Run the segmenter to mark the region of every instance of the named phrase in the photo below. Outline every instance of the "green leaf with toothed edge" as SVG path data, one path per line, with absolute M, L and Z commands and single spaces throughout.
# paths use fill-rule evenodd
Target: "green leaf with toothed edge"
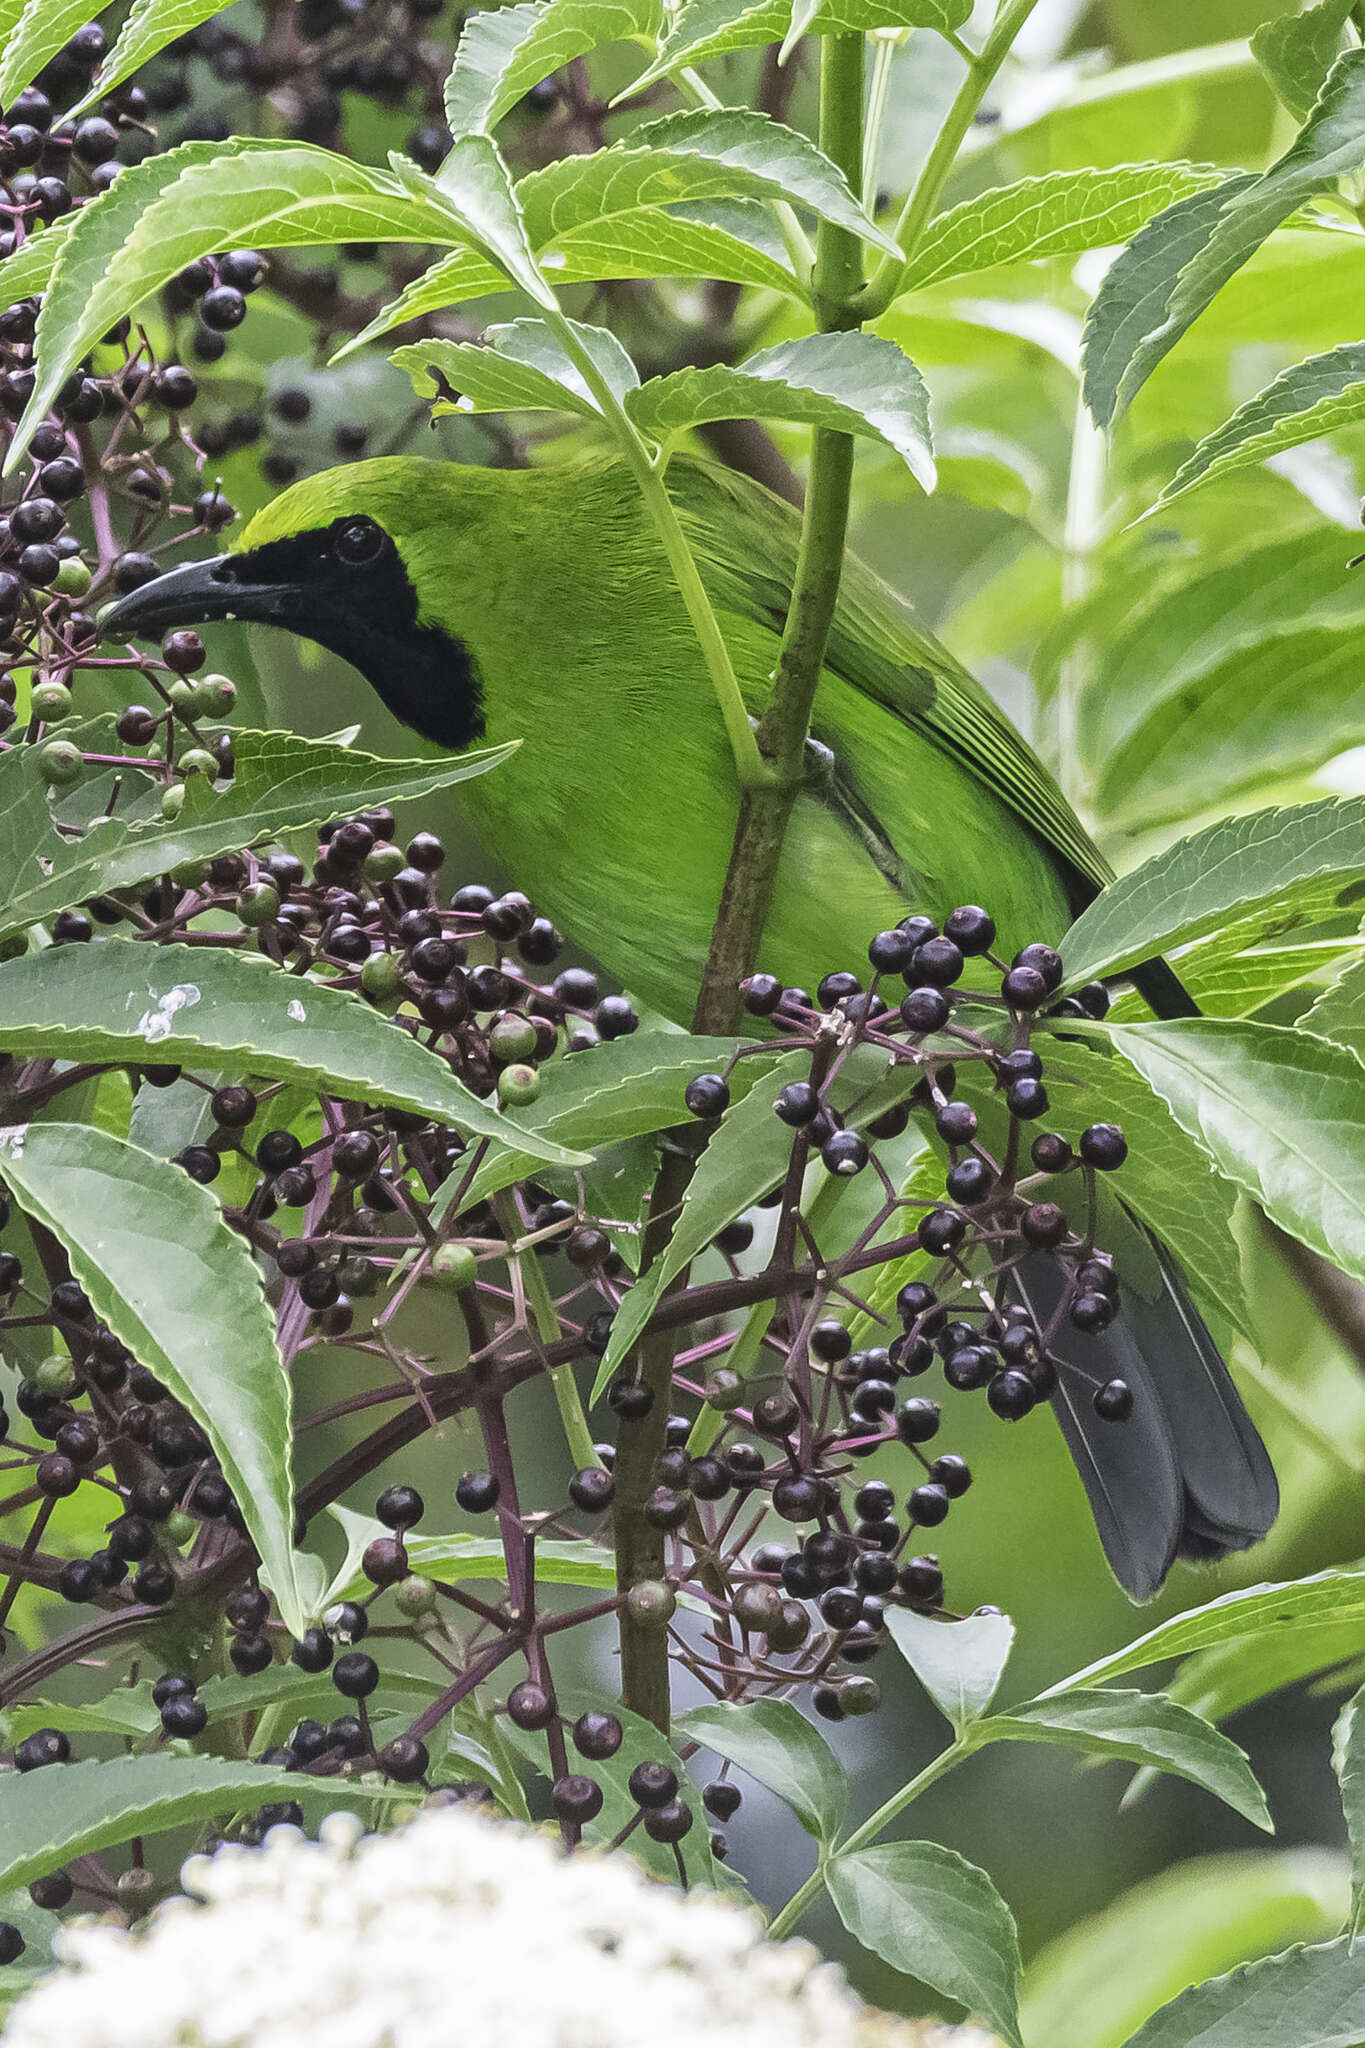
M 1365 959 L 1357 958 L 1349 962 L 1299 1022 L 1302 1029 L 1351 1051 L 1365 1062 Z
M 28 0 L 16 19 L 0 24 L 5 39 L 0 54 L 0 104 L 6 105 L 25 87 L 31 85 L 47 63 L 91 17 L 90 0 Z
M 659 0 L 522 0 L 522 4 L 477 10 L 466 17 L 444 92 L 446 120 L 453 136 L 490 131 L 530 88 L 574 59 L 613 42 L 634 41 L 652 45 L 663 22 Z
M 1156 2013 L 1132 2036 L 1126 2048 L 1291 2048 L 1353 2048 L 1365 2038 L 1365 1946 L 1346 1938 L 1309 1948 L 1293 1948 L 1279 1955 L 1245 1964 L 1226 1975 L 1190 1987 Z
M 1317 0 L 1297 13 L 1291 12 L 1260 24 L 1249 37 L 1251 50 L 1286 109 L 1301 121 L 1310 111 L 1341 48 L 1343 30 L 1352 10 L 1353 0 Z
M 1084 1686 L 1097 1685 L 1151 1665 L 1239 1641 L 1348 1624 L 1365 1625 L 1365 1567 L 1346 1570 L 1330 1570 L 1296 1581 L 1263 1584 L 1234 1591 L 1164 1621 L 1126 1645 L 1065 1678 L 1038 1697 L 1046 1698 Z
M 767 348 L 736 366 L 691 367 L 648 381 L 627 397 L 626 410 L 642 434 L 665 442 L 706 422 L 741 417 L 780 419 L 878 440 L 898 454 L 924 490 L 931 491 L 936 481 L 927 391 L 916 367 L 893 342 L 861 331 L 835 334 L 811 334 Z
M 1020 1957 L 1014 1918 L 987 1874 L 952 1851 L 930 1842 L 889 1843 L 830 1858 L 825 1867 L 826 1885 L 844 1926 L 860 1943 L 894 1967 L 964 2005 L 972 2015 L 981 2015 L 1011 2048 L 1022 2048 L 1018 2022 Z
M 847 1773 L 822 1734 L 787 1700 L 760 1698 L 741 1704 L 722 1702 L 702 1704 L 675 1717 L 675 1733 L 695 1740 L 757 1779 L 791 1808 L 806 1831 L 825 1844 L 834 1841 L 842 1824 L 848 1797 Z
M 24 1885 L 79 1857 L 118 1847 L 142 1836 L 205 1822 L 245 1807 L 255 1810 L 268 1794 L 348 1810 L 360 1805 L 411 1802 L 411 1788 L 356 1783 L 355 1779 L 316 1777 L 251 1762 L 227 1762 L 211 1757 L 184 1757 L 163 1752 L 144 1756 L 78 1762 L 41 1773 L 8 1773 L 0 1778 L 0 1887 Z
M 1240 407 L 1218 428 L 1201 441 L 1143 516 L 1149 518 L 1194 488 L 1266 460 L 1279 453 L 1353 425 L 1365 417 L 1365 343 L 1351 341 L 1290 366 Z
M 438 1057 L 401 1027 L 342 990 L 280 970 L 259 956 L 178 944 L 150 946 L 111 937 L 90 948 L 51 947 L 0 965 L 0 1051 L 81 1061 L 136 1064 L 150 1055 L 171 1063 L 201 1063 L 321 1087 L 353 1099 L 383 1103 L 454 1124 L 499 1145 L 514 1144 L 520 1157 L 535 1156 L 539 1141 L 468 1090 Z M 538 1150 L 553 1163 L 571 1165 L 587 1156 L 552 1142 Z
M 647 85 L 685 66 L 693 66 L 737 50 L 784 43 L 793 19 L 792 0 L 687 0 L 677 13 L 656 59 L 619 97 L 633 97 Z M 923 27 L 951 33 L 963 27 L 971 16 L 973 0 L 823 0 L 808 26 L 818 34 L 871 32 L 881 28 Z
M 1005 1614 L 977 1613 L 958 1621 L 942 1622 L 906 1609 L 888 1608 L 885 1622 L 897 1648 L 931 1698 L 960 1734 L 986 1712 L 1003 1676 L 1015 1635 L 1013 1623 Z
M 1365 1926 L 1365 1711 L 1365 1691 L 1355 1693 L 1342 1709 L 1333 1730 L 1332 1759 L 1339 1786 L 1350 1851 L 1352 1898 L 1351 1914 L 1347 1930 L 1354 1939 Z
M 67 375 L 103 334 L 191 262 L 218 249 L 248 244 L 265 248 L 328 245 L 357 239 L 459 245 L 480 241 L 469 221 L 478 217 L 491 234 L 497 231 L 495 195 L 483 189 L 470 156 L 463 156 L 460 206 L 434 192 L 412 165 L 409 182 L 310 145 L 262 142 L 251 146 L 184 145 L 197 154 L 178 159 L 171 183 L 156 168 L 169 158 L 131 169 L 100 200 L 81 210 L 56 262 L 37 322 L 35 388 L 7 452 L 5 474 L 12 474 Z M 466 151 L 483 140 L 467 138 Z
M 77 119 L 169 44 L 226 10 L 233 0 L 134 0 L 111 50 L 99 66 L 87 93 L 68 110 L 67 118 Z
M 1097 1687 L 1031 1701 L 983 1721 L 979 1739 L 988 1742 L 1035 1742 L 1077 1749 L 1099 1759 L 1126 1760 L 1185 1778 L 1211 1793 L 1263 1831 L 1274 1832 L 1264 1795 L 1244 1751 L 1195 1713 L 1160 1694 Z
M 1098 424 L 1108 429 L 1225 283 L 1254 255 L 1266 238 L 1304 202 L 1365 162 L 1365 49 L 1345 52 L 1334 64 L 1304 126 L 1287 152 L 1260 177 L 1237 176 L 1212 190 L 1181 201 L 1149 223 L 1112 265 L 1089 311 L 1083 345 L 1083 385 L 1086 402 Z
M 1352 1052 L 1300 1030 L 1262 1023 L 1191 1018 L 1141 1025 L 1083 1027 L 1088 1035 L 1105 1034 L 1169 1107 L 1176 1122 L 1199 1143 L 1223 1176 L 1254 1198 L 1278 1226 L 1358 1279 L 1365 1279 L 1365 1065 Z
M 541 320 L 527 319 L 488 328 L 483 343 L 434 340 L 405 345 L 393 352 L 390 361 L 407 372 L 418 395 L 433 400 L 433 415 L 524 410 L 558 410 L 600 420 L 602 413 L 581 372 L 565 352 L 557 335 Z M 608 330 L 571 321 L 566 322 L 606 383 L 619 399 L 638 384 L 636 369 L 618 340 Z
M 1246 944 L 1254 943 L 1250 919 L 1263 914 L 1267 928 L 1305 899 L 1321 912 L 1338 903 L 1342 909 L 1365 896 L 1365 798 L 1336 799 L 1231 817 L 1180 840 L 1106 888 L 1074 923 L 1060 943 L 1070 987 L 1111 975 L 1211 933 L 1234 919 L 1247 925 Z
M 11 1129 L 0 1135 L 0 1175 L 20 1209 L 55 1235 L 99 1317 L 184 1406 L 205 1432 L 239 1504 L 249 1535 L 270 1574 L 285 1624 L 297 1637 L 310 1619 L 297 1582 L 292 1541 L 291 1389 L 276 1346 L 274 1322 L 251 1249 L 228 1225 L 216 1200 L 177 1167 L 91 1126 L 53 1122 Z
M 719 1229 L 771 1190 L 780 1181 L 791 1152 L 792 1132 L 774 1113 L 773 1104 L 787 1082 L 809 1074 L 810 1054 L 798 1051 L 781 1056 L 740 1102 L 731 1104 L 712 1134 L 693 1175 L 669 1243 L 653 1267 L 626 1292 L 616 1312 L 610 1339 L 590 1396 L 594 1404 L 602 1398 L 668 1285 L 709 1243 Z
M 300 827 L 315 826 L 367 807 L 422 797 L 495 768 L 518 743 L 453 757 L 391 762 L 348 748 L 295 735 L 233 729 L 234 775 L 230 783 L 209 789 L 199 777 L 190 780 L 179 816 L 169 821 L 157 813 L 125 819 L 118 814 L 92 825 L 80 839 L 66 839 L 55 829 L 46 799 L 44 771 L 38 750 L 22 746 L 0 754 L 0 936 L 21 929 L 100 892 L 137 885 L 182 864 L 207 859 Z M 77 743 L 107 728 L 98 724 L 71 732 Z
M 1192 164 L 1151 162 L 1080 170 L 1063 170 L 993 188 L 946 210 L 929 223 L 899 281 L 898 293 L 921 290 L 987 269 L 1126 243 L 1157 211 L 1223 180 L 1224 173 Z

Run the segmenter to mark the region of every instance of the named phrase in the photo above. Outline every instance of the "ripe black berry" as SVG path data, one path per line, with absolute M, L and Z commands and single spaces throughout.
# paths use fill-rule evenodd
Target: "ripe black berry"
M 554 1782 L 551 1789 L 551 1801 L 558 1819 L 571 1824 L 582 1825 L 592 1820 L 601 1811 L 604 1795 L 601 1787 L 591 1778 L 583 1774 L 574 1773 L 565 1775 Z
M 526 1732 L 534 1732 L 546 1727 L 556 1717 L 557 1707 L 553 1694 L 540 1684 L 531 1680 L 525 1680 L 512 1688 L 507 1700 L 507 1713 L 514 1726 Z
M 1080 1156 L 1085 1163 L 1100 1171 L 1112 1171 L 1121 1166 L 1127 1158 L 1128 1148 L 1126 1139 L 1120 1127 L 1112 1123 L 1097 1122 L 1088 1127 L 1081 1135 L 1079 1143 Z
M 991 1379 L 987 1392 L 987 1400 L 993 1412 L 1002 1419 L 1016 1422 L 1031 1412 L 1037 1401 L 1038 1395 L 1033 1379 L 1026 1372 L 1011 1368 L 996 1375 Z
M 946 1489 L 936 1482 L 927 1482 L 913 1490 L 907 1502 L 907 1510 L 913 1522 L 925 1526 L 938 1526 L 946 1517 L 949 1509 L 950 1499 Z
M 207 1724 L 207 1709 L 192 1692 L 179 1692 L 167 1699 L 161 1707 L 161 1719 L 163 1731 L 168 1738 L 192 1740 L 200 1734 Z
M 247 311 L 245 299 L 241 291 L 233 286 L 220 284 L 206 292 L 200 304 L 200 318 L 211 331 L 219 333 L 234 330 L 244 319 Z
M 695 1077 L 687 1086 L 684 1096 L 685 1105 L 692 1115 L 704 1119 L 722 1116 L 730 1101 L 730 1088 L 723 1076 L 712 1072 Z
M 1124 1380 L 1115 1377 L 1097 1390 L 1093 1399 L 1094 1412 L 1102 1419 L 1109 1421 L 1124 1421 L 1131 1415 L 1133 1408 L 1133 1397 L 1131 1389 Z
M 424 1514 L 424 1504 L 421 1494 L 409 1485 L 396 1485 L 384 1490 L 376 1504 L 376 1517 L 391 1529 L 402 1530 L 414 1526 Z
M 645 1761 L 636 1766 L 629 1775 L 628 1789 L 636 1804 L 647 1810 L 661 1808 L 676 1797 L 678 1789 L 678 1779 L 671 1767 L 664 1763 L 655 1761 Z
M 950 999 L 937 987 L 916 986 L 911 988 L 900 1004 L 900 1016 L 907 1029 L 916 1034 L 928 1034 L 942 1029 L 951 1014 Z

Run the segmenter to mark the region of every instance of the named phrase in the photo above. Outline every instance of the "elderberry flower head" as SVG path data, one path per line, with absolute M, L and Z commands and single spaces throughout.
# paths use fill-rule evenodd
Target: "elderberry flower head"
M 57 1938 L 61 1965 L 18 2003 L 6 2031 L 6 2048 L 209 2048 L 447 2048 L 456 2037 L 502 2048 L 534 2041 L 541 2048 L 632 2048 L 645 2038 L 660 2048 L 816 2048 L 992 2048 L 981 2032 L 892 2021 L 859 2004 L 840 1972 L 803 1941 L 766 1942 L 758 1917 L 703 1891 L 686 1896 L 649 1878 L 623 1855 L 563 1855 L 549 1837 L 463 1809 L 429 1812 L 389 1834 L 365 1836 L 349 1814 L 328 1817 L 315 1844 L 291 1826 L 276 1827 L 259 1850 L 230 1845 L 184 1866 L 185 1896 L 168 1901 L 134 1932 L 88 1921 L 72 1923 Z

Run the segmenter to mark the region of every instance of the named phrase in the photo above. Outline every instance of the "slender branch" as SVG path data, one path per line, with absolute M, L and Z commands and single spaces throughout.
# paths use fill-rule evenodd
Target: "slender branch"
M 901 252 L 899 258 L 887 255 L 882 261 L 864 295 L 862 314 L 867 321 L 880 317 L 896 299 L 909 262 L 935 210 L 944 185 L 979 108 L 1018 35 L 1038 0 L 1005 0 L 980 55 L 969 63 L 967 74 L 897 222 L 894 237 Z

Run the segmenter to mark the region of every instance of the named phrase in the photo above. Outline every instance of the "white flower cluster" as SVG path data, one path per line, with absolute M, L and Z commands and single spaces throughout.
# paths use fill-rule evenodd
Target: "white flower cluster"
M 351 1815 L 330 1815 L 313 1844 L 292 1828 L 274 1828 L 263 1848 L 228 1847 L 185 1864 L 185 1896 L 169 1900 L 135 1931 L 89 1921 L 72 1923 L 58 1937 L 60 1964 L 14 2008 L 3 2048 L 456 2048 L 701 2048 L 992 2048 L 975 2029 L 921 2028 L 875 2015 L 857 2001 L 838 1970 L 803 1942 L 768 1943 L 758 1918 L 709 1893 L 683 1894 L 649 1879 L 625 1855 L 563 1854 L 552 1840 L 517 1825 L 459 1809 L 425 1813 L 392 1833 L 366 1836 Z

